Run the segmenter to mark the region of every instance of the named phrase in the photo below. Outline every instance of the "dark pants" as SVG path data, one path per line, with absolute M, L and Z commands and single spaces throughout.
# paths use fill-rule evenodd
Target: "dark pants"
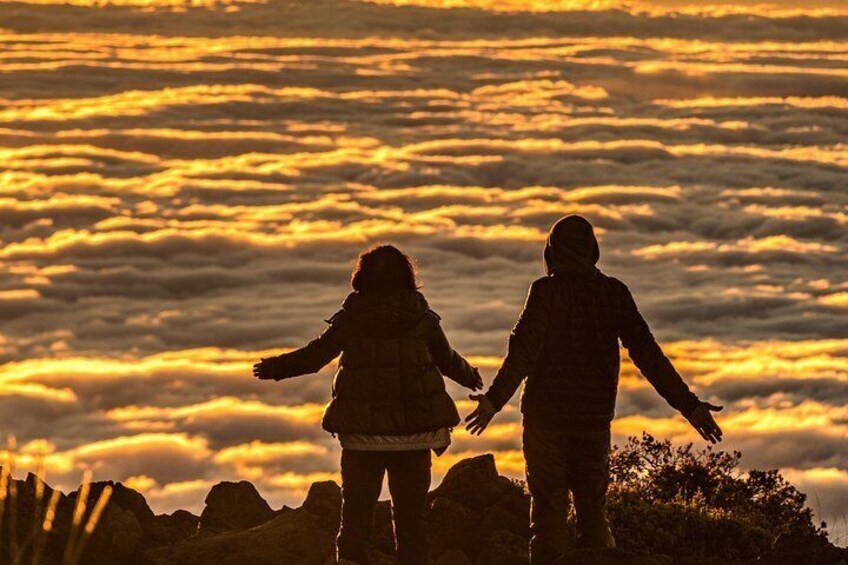
M 384 452 L 376 451 L 353 451 L 343 449 L 341 461 L 342 491 L 342 520 L 337 542 L 338 558 L 362 564 L 367 562 L 366 553 L 372 527 L 374 511 L 382 488 L 384 474 L 388 473 L 388 482 L 392 503 L 392 514 L 399 565 L 415 565 L 428 563 L 428 543 L 424 520 L 426 500 L 431 478 L 430 450 Z
M 576 512 L 578 542 L 581 547 L 595 548 L 614 547 L 615 543 L 606 516 L 606 496 L 609 479 L 610 431 L 577 432 L 546 429 L 525 424 L 523 439 L 527 481 L 531 496 L 531 526 L 530 559 L 533 565 L 549 564 L 559 558 L 568 548 L 567 520 L 571 494 Z

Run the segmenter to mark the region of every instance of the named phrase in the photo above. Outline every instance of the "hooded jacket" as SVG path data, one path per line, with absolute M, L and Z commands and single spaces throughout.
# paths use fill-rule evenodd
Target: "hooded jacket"
M 600 272 L 595 265 L 600 257 L 599 248 L 591 223 L 578 216 L 569 216 L 559 221 L 551 231 L 544 253 L 547 275 L 531 285 L 523 311 L 510 336 L 507 355 L 486 396 L 498 410 L 505 405 L 526 377 L 521 403 L 524 420 L 543 427 L 589 431 L 608 428 L 614 416 L 620 366 L 619 341 L 628 351 L 630 357 L 646 378 L 669 404 L 687 416 L 699 403 L 658 345 L 625 284 Z
M 455 404 L 446 391 L 442 374 L 468 388 L 476 381 L 476 369 L 452 349 L 440 325 L 440 317 L 430 309 L 424 296 L 415 291 L 403 291 L 385 295 L 354 292 L 347 297 L 341 309 L 328 321 L 329 327 L 317 338 L 304 347 L 268 360 L 270 375 L 277 380 L 317 372 L 340 354 L 339 367 L 334 380 L 332 398 L 325 410 L 322 427 L 332 433 L 354 433 L 392 435 L 403 435 L 431 431 L 458 425 L 459 417 Z

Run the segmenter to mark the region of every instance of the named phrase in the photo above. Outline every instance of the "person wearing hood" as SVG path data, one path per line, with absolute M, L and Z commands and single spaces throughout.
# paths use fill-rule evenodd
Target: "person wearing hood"
M 601 253 L 591 223 L 573 214 L 558 221 L 551 229 L 543 255 L 547 275 L 532 283 L 520 317 L 510 336 L 506 357 L 487 393 L 470 396 L 479 404 L 466 419 L 470 433 L 480 435 L 525 380 L 521 401 L 527 482 L 531 497 L 531 527 L 530 558 L 532 565 L 554 563 L 568 547 L 567 517 L 572 497 L 576 515 L 578 544 L 592 549 L 616 546 L 606 516 L 606 496 L 609 479 L 610 427 L 614 414 L 620 366 L 619 341 L 628 351 L 630 358 L 663 398 L 686 417 L 703 438 L 714 443 L 721 440 L 722 432 L 710 413 L 722 409 L 702 401 L 692 393 L 658 345 L 625 283 L 602 273 L 596 266 Z
M 414 266 L 409 257 L 394 246 L 382 245 L 361 253 L 351 278 L 352 291 L 339 311 L 328 320 L 329 327 L 316 339 L 298 350 L 262 360 L 254 366 L 254 375 L 260 379 L 280 380 L 316 372 L 341 354 L 332 390 L 332 398 L 325 410 L 321 427 L 339 438 L 341 444 L 342 518 L 337 543 L 338 563 L 365 563 L 375 506 L 381 493 L 384 475 L 388 475 L 398 562 L 402 565 L 428 564 L 428 543 L 423 520 L 431 477 L 431 450 L 441 455 L 450 443 L 450 430 L 461 422 L 457 409 L 445 386 L 443 375 L 474 391 L 484 386 L 478 370 L 452 349 L 440 325 L 440 318 L 430 307 L 418 288 Z

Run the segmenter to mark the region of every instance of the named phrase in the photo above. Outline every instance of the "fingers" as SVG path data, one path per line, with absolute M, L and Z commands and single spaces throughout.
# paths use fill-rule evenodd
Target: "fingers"
M 714 444 L 720 442 L 723 434 L 720 428 L 708 412 L 703 411 L 694 413 L 690 419 L 690 423 L 704 440 Z
M 716 439 L 712 434 L 706 427 L 702 426 L 698 426 L 696 429 L 703 439 L 711 443 L 716 443 Z
M 483 387 L 483 380 L 480 374 L 478 369 L 474 366 L 474 379 L 473 383 L 470 388 L 473 390 L 481 390 Z
M 709 439 L 712 443 L 716 443 L 722 441 L 723 432 L 709 411 L 713 411 L 717 412 L 722 410 L 724 406 L 717 406 L 706 402 L 701 405 L 707 409 L 700 412 L 697 418 L 698 424 L 709 437 Z
M 718 430 L 714 427 L 709 425 L 703 425 L 698 431 L 706 440 L 714 444 L 718 443 L 721 439 L 721 434 L 716 431 Z
M 253 365 L 253 376 L 261 380 L 266 379 L 262 362 L 260 362 Z
M 721 429 L 715 421 L 711 419 L 711 421 L 709 424 L 709 430 L 711 434 L 715 437 L 717 442 L 722 440 L 723 433 Z
M 493 416 L 486 407 L 486 396 L 483 394 L 470 394 L 469 399 L 478 402 L 478 406 L 465 418 L 466 428 L 470 434 L 479 436 L 487 427 Z
M 471 435 L 478 436 L 482 435 L 486 428 L 486 426 L 481 425 L 479 426 L 473 427 L 469 427 L 468 430 Z
M 488 417 L 482 414 L 480 414 L 466 426 L 466 428 L 470 434 L 479 436 L 486 429 L 488 425 L 491 420 L 491 417 Z

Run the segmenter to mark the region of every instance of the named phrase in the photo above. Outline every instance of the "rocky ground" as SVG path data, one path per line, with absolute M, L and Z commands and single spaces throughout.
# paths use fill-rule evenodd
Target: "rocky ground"
M 181 510 L 169 515 L 154 515 L 141 494 L 118 483 L 94 483 L 90 495 L 93 501 L 107 484 L 115 489 L 100 525 L 87 548 L 81 563 L 88 565 L 140 564 L 145 565 L 213 565 L 332 564 L 334 538 L 338 528 L 341 497 L 339 486 L 332 482 L 314 483 L 301 507 L 273 510 L 248 481 L 221 483 L 211 489 L 200 517 Z M 495 564 L 500 565 L 527 564 L 529 498 L 520 484 L 498 474 L 492 455 L 485 455 L 458 462 L 429 496 L 429 530 L 433 561 L 437 565 Z M 822 540 L 783 540 L 752 562 L 768 564 L 847 564 L 846 553 Z M 564 563 L 597 564 L 669 565 L 679 563 L 711 565 L 728 562 L 702 555 L 682 556 L 661 555 L 639 556 L 619 550 L 596 553 L 574 550 Z M 371 563 L 392 564 L 392 539 L 389 503 L 381 502 L 376 513 Z M 56 530 L 47 548 L 46 563 L 59 562 L 77 492 L 62 497 L 57 513 Z M 18 524 L 30 523 L 34 504 L 33 476 L 19 483 Z

